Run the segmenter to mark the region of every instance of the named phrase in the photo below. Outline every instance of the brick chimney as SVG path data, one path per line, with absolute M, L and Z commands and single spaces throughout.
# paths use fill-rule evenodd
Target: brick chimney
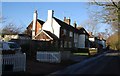
M 35 31 L 37 22 L 37 18 L 38 14 L 37 15 L 37 10 L 35 10 L 33 16 L 33 20 L 32 33 L 32 39 L 34 39 L 35 35 Z
M 89 35 L 92 36 L 92 32 L 89 32 Z
M 73 25 L 75 29 L 77 26 L 76 21 L 75 20 Z
M 64 22 L 68 24 L 69 26 L 71 22 L 70 18 L 65 19 L 67 18 L 65 16 L 64 18 Z

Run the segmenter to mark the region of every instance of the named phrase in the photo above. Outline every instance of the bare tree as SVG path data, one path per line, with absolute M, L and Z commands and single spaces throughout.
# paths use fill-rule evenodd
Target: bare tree
M 18 26 L 14 25 L 16 24 L 10 23 L 9 24 L 3 27 L 2 32 L 3 36 L 5 34 L 18 34 L 22 31 L 22 27 Z
M 0 16 L 0 23 L 4 23 L 6 18 L 2 16 Z
M 116 29 L 118 32 L 119 27 L 120 17 L 120 12 L 119 14 L 120 10 L 120 2 L 115 2 L 112 0 L 108 2 L 96 2 L 96 0 L 94 0 L 94 2 L 89 3 L 92 5 L 96 5 L 103 8 L 104 9 L 98 12 L 98 10 L 96 13 L 101 16 L 98 17 L 97 15 L 96 18 L 97 19 L 101 22 L 110 24 L 112 28 L 112 29 L 115 33 Z M 95 9 L 94 13 L 96 11 Z
M 120 32 L 119 33 L 120 27 L 120 0 L 119 2 L 115 2 L 112 0 L 111 0 L 108 2 L 96 2 L 96 0 L 93 0 L 95 1 L 91 3 L 92 7 L 94 5 L 96 5 L 103 8 L 104 9 L 98 12 L 95 12 L 99 15 L 101 16 L 95 16 L 97 20 L 98 18 L 98 21 L 109 24 L 111 25 L 112 31 L 113 32 L 111 36 L 109 34 L 107 41 L 110 46 L 111 44 L 111 48 L 113 49 L 117 49 L 120 50 L 119 46 L 120 48 L 120 42 L 119 38 Z
M 83 27 L 88 31 L 94 33 L 92 34 L 96 34 L 99 30 L 98 28 L 100 28 L 98 25 L 99 23 L 97 19 L 96 19 L 94 15 L 96 14 L 90 14 L 88 19 L 84 22 L 83 23 Z
M 8 25 L 5 25 L 7 20 L 5 19 L 8 19 L 2 16 L 0 16 L 0 34 L 4 35 L 7 34 L 18 34 L 22 32 L 23 27 L 19 26 L 17 26 L 14 24 L 12 23 L 14 22 L 8 23 L 6 24 Z M 5 23 L 5 24 L 4 25 L 4 23 Z

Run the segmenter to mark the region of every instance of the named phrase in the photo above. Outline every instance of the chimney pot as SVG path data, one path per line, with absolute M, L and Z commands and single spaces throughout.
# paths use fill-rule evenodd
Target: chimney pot
M 64 17 L 64 22 L 68 24 L 69 26 L 71 21 L 70 18 L 70 17 L 66 19 L 66 17 Z
M 74 28 L 78 27 L 77 26 L 76 22 L 75 20 L 73 26 L 74 24 Z

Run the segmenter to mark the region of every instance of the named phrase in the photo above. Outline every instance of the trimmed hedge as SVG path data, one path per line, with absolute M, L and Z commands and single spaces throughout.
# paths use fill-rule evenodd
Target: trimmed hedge
M 74 53 L 79 54 L 79 53 L 82 54 L 82 53 L 85 54 L 85 53 L 89 55 L 94 55 L 98 53 L 98 50 L 97 49 L 85 48 L 80 48 L 77 50 L 73 50 L 72 53 L 76 54 Z
M 88 53 L 89 51 L 89 49 L 87 48 L 78 48 L 80 49 L 72 50 L 72 53 Z

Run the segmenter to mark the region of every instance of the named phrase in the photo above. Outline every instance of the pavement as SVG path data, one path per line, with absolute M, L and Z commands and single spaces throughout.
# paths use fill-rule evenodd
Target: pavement
M 120 53 L 116 52 L 112 53 L 110 52 L 106 52 L 102 54 L 99 54 L 101 55 L 91 57 L 87 56 L 75 56 L 73 55 L 70 60 L 66 61 L 62 61 L 61 63 L 48 63 L 30 60 L 27 60 L 26 67 L 26 72 L 21 72 L 7 73 L 1 76 L 16 76 L 20 75 L 21 76 L 26 76 L 33 75 L 31 76 L 37 75 L 42 76 L 40 75 L 45 75 L 62 74 L 60 75 L 65 74 L 96 74 L 94 75 L 99 74 L 115 74 L 120 75 L 119 73 L 120 71 Z
M 26 71 L 24 72 L 8 72 L 3 74 L 2 76 L 18 76 L 18 75 L 22 76 L 26 76 L 33 75 L 31 76 L 38 75 L 49 75 L 49 74 L 63 69 L 67 67 L 82 61 L 88 58 L 87 56 L 72 56 L 70 60 L 64 61 L 63 61 L 60 63 L 53 63 L 41 62 L 34 60 L 29 60 L 31 59 L 27 60 L 26 67 Z
M 90 58 L 76 64 L 69 66 L 66 68 L 62 70 L 58 71 L 55 72 L 50 74 L 51 75 L 55 75 L 53 74 L 57 75 L 61 75 L 62 76 L 64 74 L 79 74 L 84 75 L 82 74 L 87 75 L 91 74 L 94 75 L 115 75 L 120 76 L 120 53 L 118 52 L 108 52 L 110 53 L 105 52 L 105 53 L 99 55 L 95 57 Z

